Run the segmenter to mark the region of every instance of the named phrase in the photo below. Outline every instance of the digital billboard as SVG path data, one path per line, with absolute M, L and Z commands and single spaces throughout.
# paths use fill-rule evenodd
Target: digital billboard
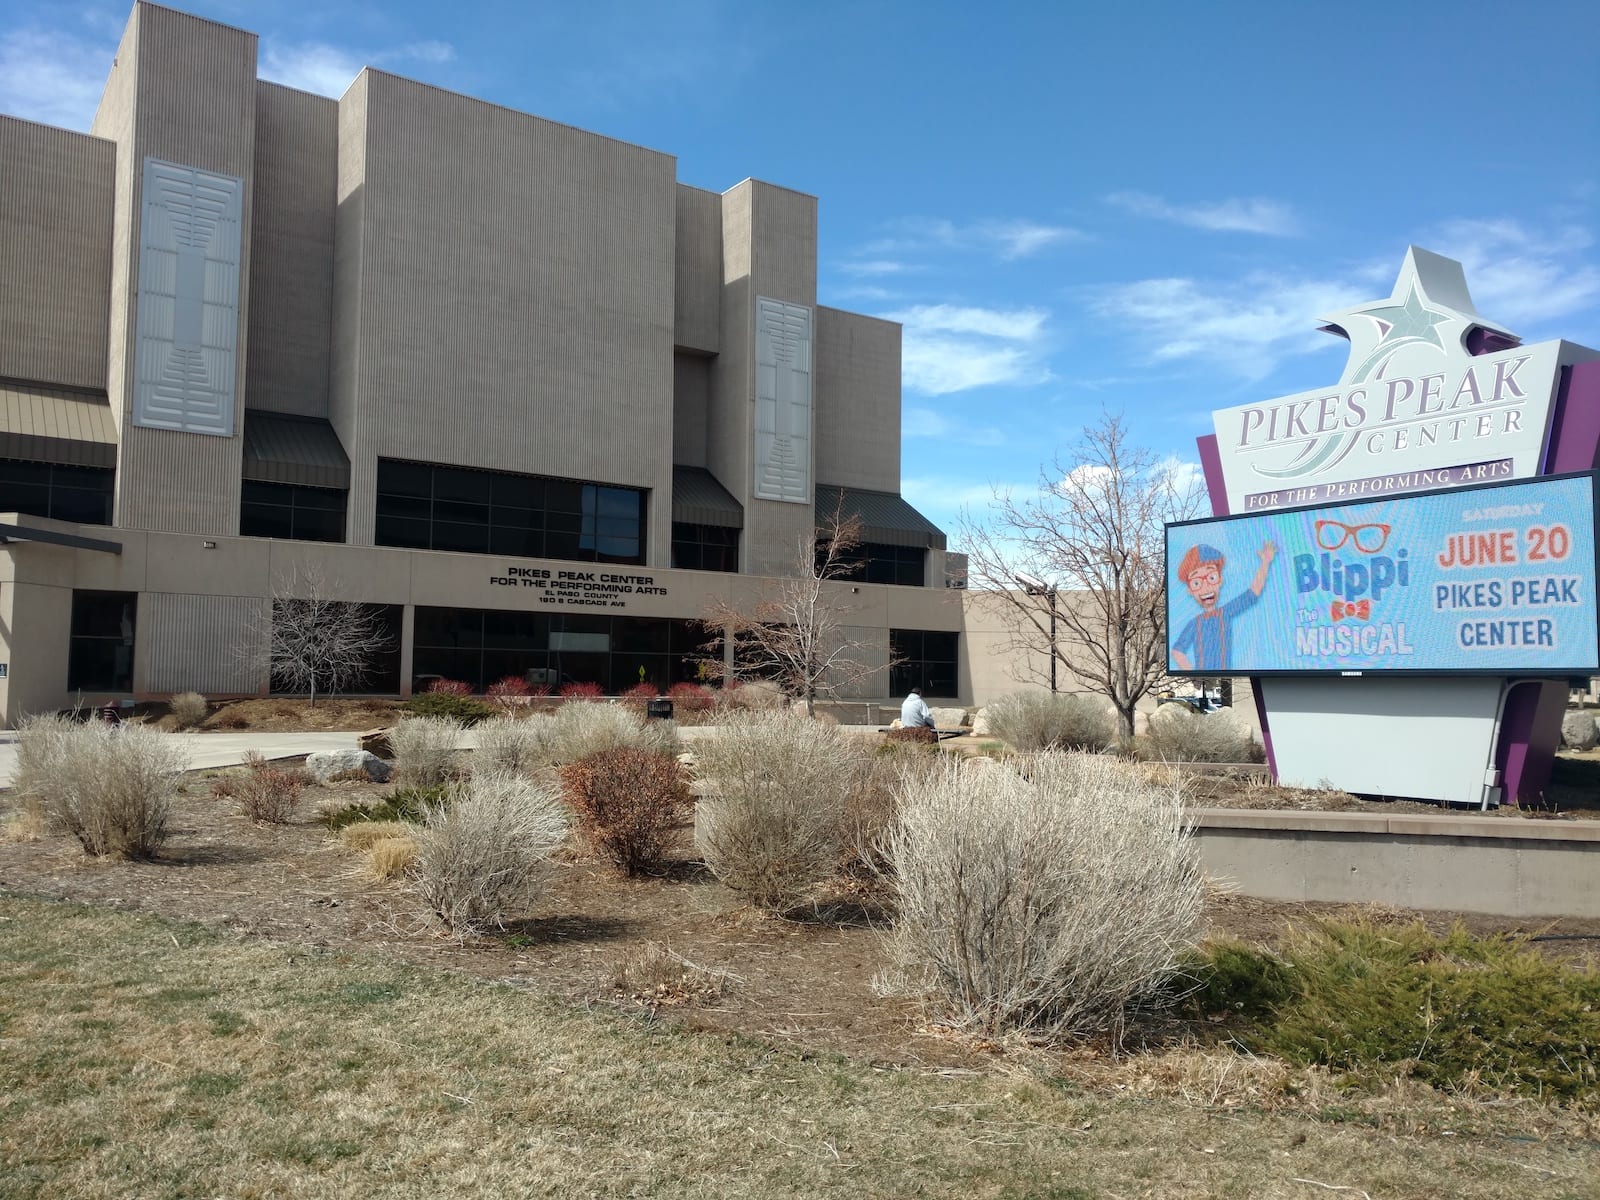
M 1396 497 L 1383 501 L 1266 512 L 1170 525 L 1166 531 L 1166 589 L 1169 672 L 1175 675 L 1255 675 L 1356 672 L 1455 672 L 1560 676 L 1600 673 L 1600 635 L 1597 631 L 1595 519 L 1596 475 L 1584 474 Z

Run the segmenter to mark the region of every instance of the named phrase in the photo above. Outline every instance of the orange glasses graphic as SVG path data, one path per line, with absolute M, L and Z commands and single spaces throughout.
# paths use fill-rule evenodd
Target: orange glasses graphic
M 1350 542 L 1360 553 L 1375 554 L 1383 549 L 1392 528 L 1387 524 L 1365 524 L 1353 526 L 1330 520 L 1316 520 L 1315 525 L 1315 537 L 1319 548 L 1330 551 L 1338 550 Z

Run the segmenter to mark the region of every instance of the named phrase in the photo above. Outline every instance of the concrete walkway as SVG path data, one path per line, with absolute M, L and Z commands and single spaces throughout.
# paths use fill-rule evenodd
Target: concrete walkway
M 187 756 L 190 770 L 242 764 L 246 753 L 254 751 L 269 759 L 289 757 L 320 751 L 356 747 L 357 732 L 307 732 L 285 733 L 248 732 L 217 732 L 213 733 L 182 733 L 169 735 L 182 746 Z M 16 744 L 13 737 L 0 742 L 0 786 L 10 787 L 16 771 Z

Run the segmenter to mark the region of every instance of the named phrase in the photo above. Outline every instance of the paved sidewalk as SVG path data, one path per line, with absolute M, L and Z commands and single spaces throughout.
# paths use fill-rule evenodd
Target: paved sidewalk
M 356 747 L 358 736 L 357 732 L 300 732 L 294 733 L 219 732 L 215 733 L 185 733 L 169 735 L 182 745 L 187 755 L 190 769 L 210 768 L 240 764 L 247 752 L 255 751 L 270 759 L 296 756 L 318 751 Z M 16 770 L 16 744 L 13 737 L 0 742 L 0 786 L 10 787 Z

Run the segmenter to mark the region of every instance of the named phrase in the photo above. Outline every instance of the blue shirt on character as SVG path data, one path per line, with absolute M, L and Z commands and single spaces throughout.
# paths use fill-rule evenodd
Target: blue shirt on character
M 1231 641 L 1229 633 L 1229 622 L 1255 605 L 1260 599 L 1259 593 L 1248 587 L 1237 596 L 1221 605 L 1201 612 L 1185 626 L 1173 644 L 1173 649 L 1190 656 L 1195 671 L 1228 669 L 1231 665 Z

